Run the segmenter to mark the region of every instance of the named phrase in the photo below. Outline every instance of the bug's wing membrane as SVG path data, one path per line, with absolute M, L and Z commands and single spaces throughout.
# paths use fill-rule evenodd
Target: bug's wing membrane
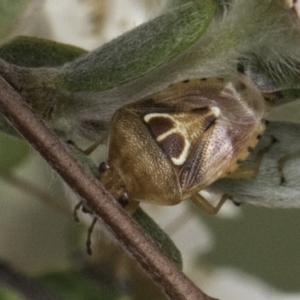
M 237 125 L 219 117 L 198 139 L 193 145 L 185 162 L 179 170 L 179 179 L 182 190 L 183 197 L 188 198 L 194 193 L 206 187 L 219 178 L 225 177 L 236 170 L 239 166 L 240 162 L 244 161 L 249 155 L 251 149 L 257 145 L 258 138 L 265 128 L 264 122 L 260 120 L 249 124 L 241 124 Z
M 216 123 L 206 131 L 201 136 L 194 144 L 193 148 L 192 148 L 186 161 L 179 171 L 179 178 L 183 194 L 193 194 L 194 190 L 200 190 L 204 188 L 221 176 L 231 163 L 231 159 L 234 155 L 235 150 L 229 137 L 227 136 L 226 129 Z

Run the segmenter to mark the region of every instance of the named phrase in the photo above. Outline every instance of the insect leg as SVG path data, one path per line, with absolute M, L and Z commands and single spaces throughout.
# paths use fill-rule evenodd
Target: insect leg
M 300 151 L 298 151 L 294 153 L 291 153 L 282 157 L 278 160 L 278 170 L 280 174 L 281 180 L 281 185 L 287 182 L 286 181 L 283 171 L 284 164 L 289 160 L 290 160 L 300 155 Z
M 88 230 L 88 234 L 86 242 L 86 250 L 88 255 L 92 255 L 91 242 L 91 236 L 95 225 L 97 221 L 97 217 L 94 217 L 90 226 Z
M 89 155 L 100 145 L 108 138 L 108 134 L 103 134 L 105 135 L 91 145 L 90 147 L 85 150 L 84 149 L 84 154 Z
M 270 143 L 265 147 L 258 152 L 254 163 L 253 166 L 249 167 L 240 167 L 232 173 L 225 176 L 227 178 L 237 179 L 238 178 L 254 178 L 258 173 L 264 156 L 273 146 L 278 140 L 274 137 L 272 137 L 272 139 Z
M 190 198 L 195 205 L 208 214 L 212 214 L 210 215 L 216 214 L 218 213 L 220 209 L 227 199 L 230 199 L 230 197 L 228 194 L 224 194 L 216 206 L 214 206 L 206 199 L 201 195 L 198 193 L 197 193 L 190 197 Z

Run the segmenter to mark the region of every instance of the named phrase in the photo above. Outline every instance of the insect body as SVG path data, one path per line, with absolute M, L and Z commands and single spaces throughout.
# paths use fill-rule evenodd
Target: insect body
M 113 116 L 108 146 L 108 160 L 100 179 L 116 199 L 126 195 L 131 203 L 147 202 L 163 205 L 174 205 L 185 199 L 192 198 L 196 203 L 201 197 L 198 192 L 206 187 L 219 178 L 230 176 L 248 156 L 251 151 L 256 145 L 265 128 L 263 117 L 265 108 L 264 99 L 259 90 L 242 74 L 231 80 L 217 79 L 194 79 L 177 83 L 161 91 L 132 104 L 127 105 L 117 111 Z

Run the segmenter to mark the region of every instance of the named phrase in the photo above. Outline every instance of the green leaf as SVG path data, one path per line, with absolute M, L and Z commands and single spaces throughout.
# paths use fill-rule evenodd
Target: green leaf
M 9 287 L 0 286 L 0 299 L 3 300 L 26 300 L 26 299 L 16 292 L 8 288 Z
M 201 258 L 216 266 L 225 266 L 240 269 L 257 277 L 280 289 L 292 292 L 300 292 L 299 277 L 299 252 L 300 248 L 299 231 L 300 224 L 299 211 L 295 210 L 270 209 L 257 207 L 246 206 L 242 206 L 242 215 L 237 218 L 230 219 L 201 215 L 201 220 L 204 220 L 212 231 L 215 238 L 215 246 L 211 252 Z
M 30 101 L 30 105 L 33 111 L 39 116 L 53 129 L 64 134 L 67 130 L 83 128 L 69 123 L 84 115 L 83 109 L 90 110 L 94 102 L 92 93 L 85 96 L 84 92 L 98 92 L 112 88 L 134 80 L 144 75 L 148 72 L 165 64 L 192 46 L 203 34 L 213 19 L 216 6 L 212 0 L 191 0 L 183 4 L 175 7 L 158 17 L 144 24 L 85 55 L 79 56 L 83 50 L 75 50 L 62 45 L 47 43 L 41 43 L 37 40 L 14 42 L 8 45 L 8 49 L 3 48 L 2 57 L 19 65 L 19 66 L 0 60 L 0 75 L 23 95 L 26 101 Z M 55 65 L 74 58 L 78 54 L 79 58 L 62 65 Z M 0 119 L 0 127 L 7 131 L 7 125 Z M 108 127 L 106 118 L 100 126 Z M 27 53 L 21 58 L 23 46 Z M 96 103 L 98 107 L 102 100 L 101 96 Z M 37 51 L 40 43 L 43 50 Z M 54 57 L 49 57 L 49 53 L 53 52 Z M 62 55 L 62 60 L 58 62 L 58 57 Z M 58 54 L 59 50 L 63 50 L 63 54 Z M 27 67 L 29 66 L 43 66 L 41 67 Z M 83 134 L 88 130 L 82 130 Z
M 142 228 L 153 240 L 158 247 L 163 253 L 181 269 L 182 269 L 182 258 L 180 252 L 174 243 L 166 233 L 154 222 L 152 218 L 148 215 L 139 207 L 133 215 L 133 218 Z
M 44 39 L 37 38 L 33 37 L 19 36 L 5 44 L 0 47 L 0 58 L 1 58 L 8 62 L 19 66 L 28 67 L 51 67 L 63 65 L 65 63 L 73 60 L 77 58 L 82 55 L 87 53 L 87 51 L 77 47 Z
M 67 300 L 71 299 L 74 300 L 115 300 L 120 298 L 120 294 L 115 290 L 111 290 L 99 281 L 95 282 L 83 276 L 80 272 L 74 271 L 69 271 L 65 272 L 59 272 L 45 275 L 39 278 L 38 280 L 49 289 L 60 295 Z
M 192 0 L 176 7 L 156 18 L 115 39 L 85 56 L 62 68 L 58 74 L 56 81 L 59 86 L 73 92 L 89 92 L 106 90 L 133 80 L 158 67 L 181 53 L 192 45 L 203 35 L 213 18 L 216 7 L 215 3 L 210 0 Z
M 20 139 L 16 138 L 13 137 L 0 132 L 0 175 L 11 170 L 13 168 L 17 166 L 25 160 L 29 153 L 29 148 L 28 143 Z

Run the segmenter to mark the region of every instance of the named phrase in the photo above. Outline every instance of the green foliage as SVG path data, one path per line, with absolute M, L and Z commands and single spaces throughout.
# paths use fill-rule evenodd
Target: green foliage
M 85 51 L 68 45 L 27 38 L 17 39 L 0 48 L 0 56 L 8 61 L 24 67 L 18 68 L 0 63 L 0 72 L 11 85 L 18 88 L 37 114 L 43 118 L 51 128 L 56 130 L 64 137 L 72 131 L 88 137 L 99 134 L 95 128 L 87 129 L 84 125 L 90 121 L 103 131 L 107 129 L 113 112 L 118 108 L 154 91 L 160 86 L 164 86 L 190 76 L 210 77 L 219 76 L 230 76 L 237 73 L 237 63 L 243 61 L 245 69 L 255 73 L 249 75 L 258 86 L 274 89 L 297 88 L 299 75 L 298 67 L 300 61 L 296 51 L 300 46 L 299 31 L 293 22 L 292 12 L 286 9 L 277 1 L 249 1 L 243 0 L 230 2 L 224 15 L 220 16 L 224 10 L 224 1 L 218 1 L 217 14 L 215 1 L 208 0 L 204 1 L 197 0 L 183 1 L 179 0 L 165 13 L 104 45 L 84 55 Z M 0 129 L 10 130 L 0 118 Z M 270 79 L 271 85 L 267 84 L 263 75 Z M 26 52 L 22 56 L 22 48 Z
M 181 254 L 177 247 L 167 234 L 141 209 L 139 207 L 133 215 L 133 217 L 142 228 L 153 240 L 161 251 L 172 261 L 181 269 L 183 265 L 182 260 Z
M 3 300 L 26 300 L 26 299 L 13 290 L 7 287 L 1 286 L 0 287 L 0 299 Z
M 59 66 L 65 63 L 73 60 L 86 53 L 87 51 L 77 47 L 44 39 L 32 37 L 20 36 L 13 39 L 0 47 L 0 57 L 6 61 L 13 64 L 20 66 L 27 67 L 48 67 Z
M 133 80 L 160 66 L 175 57 L 195 43 L 206 30 L 213 18 L 216 6 L 212 0 L 199 1 L 192 0 L 182 5 L 175 7 L 164 14 L 140 26 L 97 49 L 61 68 L 37 69 L 19 69 L 18 72 L 24 76 L 22 83 L 6 78 L 13 86 L 22 84 L 24 90 L 30 90 L 32 103 L 40 99 L 44 99 L 44 103 L 50 101 L 48 88 L 52 90 L 51 97 L 55 96 L 52 91 L 54 85 L 58 97 L 62 89 L 72 92 L 96 92 L 109 89 Z M 53 47 L 52 43 L 42 45 L 44 54 L 40 60 L 41 52 L 37 46 L 37 40 L 31 40 L 26 46 L 29 52 L 26 56 L 28 60 L 17 57 L 20 49 L 16 42 L 8 48 L 4 48 L 0 55 L 25 66 L 46 66 L 53 65 L 52 51 L 59 48 L 58 43 Z M 66 46 L 60 45 L 67 60 L 67 51 L 71 52 L 71 57 L 74 53 L 74 49 L 66 49 Z M 14 47 L 14 57 L 8 52 Z M 38 57 L 34 58 L 35 52 Z
M 60 295 L 62 299 L 69 300 L 69 299 L 76 300 L 114 300 L 119 299 L 121 295 L 118 291 L 110 289 L 103 284 L 98 281 L 94 282 L 85 277 L 82 273 L 75 271 L 67 271 L 65 272 L 61 272 L 49 274 L 43 276 L 38 279 L 42 283 L 49 289 Z
M 83 92 L 98 92 L 130 82 L 165 64 L 173 58 L 179 55 L 191 46 L 203 35 L 213 18 L 216 6 L 212 0 L 201 1 L 197 0 L 191 0 L 183 4 L 175 7 L 158 17 L 142 25 L 95 50 L 85 55 L 83 50 L 66 45 L 25 38 L 17 39 L 0 48 L 0 57 L 20 66 L 17 67 L 0 61 L 0 73 L 12 86 L 17 88 L 30 104 L 34 112 L 45 120 L 49 126 L 64 137 L 71 131 L 76 131 L 88 137 L 96 129 L 92 128 L 89 132 L 85 128 L 86 121 L 95 120 L 102 122 L 100 126 L 104 131 L 108 126 L 107 121 L 112 115 L 106 115 L 106 120 L 102 120 L 102 116 L 96 111 L 103 110 L 104 114 L 105 108 L 99 100 L 105 98 L 97 97 L 98 101 L 95 103 L 93 93 L 84 94 Z M 122 106 L 116 102 L 125 101 L 118 96 L 118 101 L 114 97 L 109 100 L 114 107 Z M 9 133 L 9 128 L 0 117 L 0 128 Z M 22 49 L 26 50 L 26 54 L 22 55 Z M 98 116 L 90 117 L 94 112 Z M 68 61 L 70 61 L 62 66 L 59 65 Z M 81 56 L 77 60 L 75 56 Z M 111 113 L 111 107 L 107 110 Z M 96 105 L 95 109 L 90 109 Z
M 213 1 L 209 0 L 202 1 L 194 0 L 186 3 L 171 10 L 149 22 L 144 24 L 108 43 L 85 56 L 64 67 L 59 74 L 58 79 L 58 85 L 65 88 L 70 91 L 74 92 L 79 91 L 83 92 L 102 91 L 136 79 L 152 69 L 157 67 L 165 63 L 185 50 L 198 40 L 205 31 L 212 20 L 216 7 Z
M 20 139 L 12 137 L 0 132 L 0 175 L 4 174 L 9 171 L 13 168 L 17 166 L 25 160 L 29 153 L 29 148 L 28 144 L 24 141 Z

